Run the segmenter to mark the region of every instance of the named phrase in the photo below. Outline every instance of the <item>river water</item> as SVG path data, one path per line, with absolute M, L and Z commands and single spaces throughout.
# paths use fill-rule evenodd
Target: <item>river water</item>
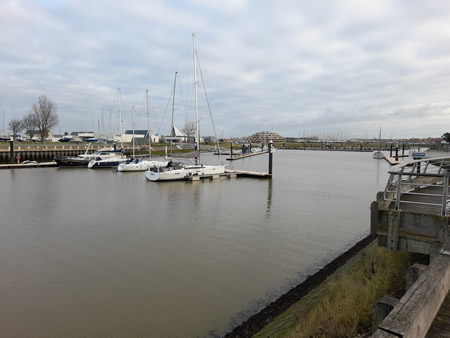
M 221 335 L 312 274 L 369 233 L 370 203 L 386 183 L 389 166 L 385 161 L 373 160 L 370 153 L 313 151 L 277 151 L 274 155 L 274 176 L 272 180 L 244 178 L 196 182 L 147 182 L 143 173 L 118 173 L 112 170 L 65 169 L 53 168 L 8 170 L 0 170 L 0 325 L 3 337 L 197 337 Z M 231 163 L 235 168 L 267 171 L 268 155 L 262 155 Z

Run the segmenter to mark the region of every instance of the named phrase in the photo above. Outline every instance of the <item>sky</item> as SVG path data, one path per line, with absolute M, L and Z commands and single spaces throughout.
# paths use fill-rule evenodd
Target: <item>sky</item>
M 0 106 L 2 129 L 13 119 L 23 117 L 42 94 L 56 103 L 59 123 L 52 131 L 60 133 L 82 130 L 110 133 L 119 131 L 119 87 L 124 129 L 131 129 L 134 121 L 137 129 L 147 129 L 146 89 L 149 94 L 150 125 L 153 133 L 168 134 L 170 129 L 175 72 L 178 72 L 174 104 L 174 123 L 181 130 L 186 121 L 195 121 L 192 32 L 196 32 L 196 46 L 201 74 L 198 88 L 201 135 L 214 135 L 213 121 L 218 137 L 242 137 L 261 131 L 273 131 L 287 137 L 319 136 L 323 138 L 377 138 L 381 126 L 383 138 L 438 137 L 450 130 L 450 1 L 382 0 L 372 1 L 350 0 L 287 1 L 246 0 L 141 0 L 116 1 L 106 0 L 0 0 Z

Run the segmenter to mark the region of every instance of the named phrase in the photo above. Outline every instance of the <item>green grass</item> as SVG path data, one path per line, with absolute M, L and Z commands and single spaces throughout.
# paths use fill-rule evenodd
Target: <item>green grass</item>
M 377 247 L 375 242 L 349 261 L 325 281 L 298 302 L 255 335 L 255 337 L 351 337 L 371 330 L 372 309 L 377 300 L 386 295 L 391 295 L 399 298 L 404 293 L 405 277 L 406 269 L 418 259 L 416 255 L 406 252 L 393 252 L 386 249 Z

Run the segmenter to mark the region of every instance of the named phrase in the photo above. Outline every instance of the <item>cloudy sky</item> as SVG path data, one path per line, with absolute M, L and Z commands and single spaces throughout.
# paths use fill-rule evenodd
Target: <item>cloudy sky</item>
M 81 129 L 118 131 L 118 111 L 117 88 L 120 88 L 125 128 L 132 128 L 132 105 L 137 128 L 147 129 L 145 90 L 149 90 L 152 131 L 168 134 L 171 112 L 171 96 L 175 71 L 178 71 L 175 105 L 175 124 L 181 129 L 186 121 L 194 121 L 193 96 L 192 33 L 196 32 L 196 42 L 200 65 L 217 132 L 225 137 L 249 135 L 262 130 L 275 131 L 284 136 L 320 135 L 346 137 L 376 137 L 381 126 L 385 138 L 439 136 L 450 129 L 450 1 L 341 0 L 293 1 L 239 0 L 216 1 L 210 0 L 131 0 L 125 1 L 92 0 L 0 0 L 0 95 L 1 129 L 13 118 L 19 118 L 29 111 L 40 95 L 46 95 L 57 104 L 60 122 L 54 131 L 61 132 Z M 199 85 L 202 135 L 213 134 L 202 83 Z

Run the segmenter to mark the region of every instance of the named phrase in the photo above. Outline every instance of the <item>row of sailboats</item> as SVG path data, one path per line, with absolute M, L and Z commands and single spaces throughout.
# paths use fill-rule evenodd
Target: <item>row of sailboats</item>
M 192 34 L 193 40 L 193 52 L 194 74 L 195 105 L 196 129 L 195 152 L 196 150 L 195 165 L 186 165 L 180 168 L 175 168 L 170 166 L 159 170 L 150 170 L 145 173 L 146 177 L 149 181 L 164 181 L 183 180 L 187 179 L 191 176 L 204 175 L 217 175 L 225 172 L 225 165 L 204 165 L 200 163 L 200 132 L 198 102 L 198 90 L 197 67 L 198 57 L 195 42 L 195 33 Z M 173 117 L 173 110 L 172 115 Z
M 134 154 L 135 146 L 135 141 L 134 132 L 135 128 L 134 115 L 134 106 L 133 109 L 133 158 L 126 161 L 126 162 L 119 164 L 117 170 L 120 172 L 127 172 L 146 171 L 152 169 L 157 169 L 169 166 L 169 161 L 160 161 L 152 160 L 151 148 L 151 144 L 150 125 L 149 111 L 148 90 L 146 90 L 147 119 L 148 125 L 147 131 L 149 152 L 148 156 L 148 160 L 139 158 L 135 158 L 135 152 Z
M 113 151 L 107 156 L 100 156 L 100 153 L 94 153 L 93 156 L 88 157 L 90 160 L 87 166 L 89 168 L 110 168 L 117 167 L 118 172 L 128 172 L 145 171 L 146 178 L 151 181 L 166 181 L 187 179 L 191 176 L 202 175 L 213 175 L 225 173 L 225 165 L 205 165 L 200 163 L 200 136 L 198 90 L 197 68 L 198 64 L 198 57 L 195 45 L 195 33 L 192 34 L 193 42 L 194 79 L 195 101 L 195 116 L 196 120 L 195 143 L 195 162 L 192 166 L 187 164 L 175 167 L 172 162 L 171 158 L 167 159 L 167 157 L 162 161 L 152 160 L 151 145 L 149 107 L 148 90 L 146 90 L 146 97 L 148 128 L 147 132 L 149 153 L 147 158 L 135 158 L 134 147 L 134 132 L 135 128 L 134 115 L 134 105 L 133 108 L 133 158 L 126 158 L 123 152 L 123 123 L 121 103 L 120 89 L 117 89 L 119 114 L 120 116 L 120 150 L 116 150 L 116 145 Z M 175 94 L 176 80 L 177 73 L 175 73 L 172 108 L 171 144 L 170 148 L 172 156 L 172 146 L 174 130 L 173 121 Z M 214 122 L 212 120 L 214 131 L 215 132 Z
M 121 101 L 120 88 L 117 89 L 118 99 L 119 115 L 120 119 L 121 151 L 117 156 L 113 157 L 104 158 L 100 157 L 92 159 L 88 164 L 88 168 L 92 169 L 97 168 L 109 168 L 116 167 L 127 160 L 123 152 L 122 134 L 123 132 L 123 123 L 121 105 Z

